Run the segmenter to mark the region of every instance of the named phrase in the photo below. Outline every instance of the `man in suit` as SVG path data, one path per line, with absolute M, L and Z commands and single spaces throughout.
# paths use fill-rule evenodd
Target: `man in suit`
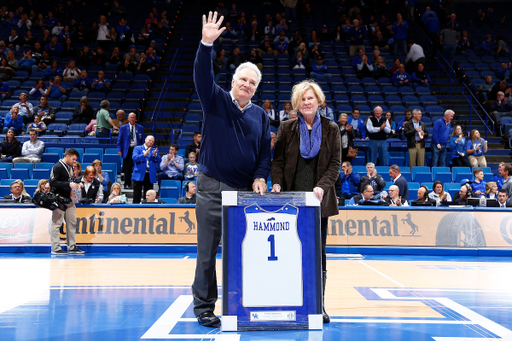
M 508 204 L 507 201 L 508 198 L 507 191 L 503 189 L 502 189 L 498 191 L 498 199 L 499 207 L 504 208 L 508 207 L 512 207 L 512 205 Z
M 394 185 L 398 186 L 399 190 L 399 197 L 407 201 L 409 200 L 409 192 L 407 180 L 402 176 L 401 175 L 401 171 L 399 166 L 397 165 L 393 165 L 389 167 L 389 173 L 391 178 L 394 183 Z
M 124 189 L 131 187 L 131 181 L 133 166 L 134 166 L 132 156 L 134 147 L 142 145 L 145 138 L 144 135 L 144 130 L 142 126 L 136 123 L 136 113 L 130 113 L 128 117 L 128 123 L 120 127 L 117 143 L 118 154 L 123 158 L 123 170 L 125 182 Z
M 410 167 L 419 166 L 425 166 L 425 140 L 428 136 L 427 128 L 425 123 L 421 121 L 422 113 L 420 109 L 415 109 L 412 111 L 413 119 L 405 123 L 404 128 L 404 134 L 407 139 L 407 143 L 410 159 Z
M 391 185 L 388 191 L 390 195 L 386 197 L 384 201 L 389 205 L 387 206 L 409 206 L 408 201 L 399 195 L 400 188 L 396 185 Z
M 131 178 L 134 182 L 134 188 L 133 203 L 141 203 L 142 191 L 144 188 L 144 193 L 153 189 L 153 185 L 157 180 L 157 168 L 161 162 L 161 158 L 158 153 L 158 149 L 153 147 L 155 140 L 152 135 L 148 135 L 143 146 L 136 146 L 133 150 L 133 154 L 132 158 L 134 163 L 134 170 Z

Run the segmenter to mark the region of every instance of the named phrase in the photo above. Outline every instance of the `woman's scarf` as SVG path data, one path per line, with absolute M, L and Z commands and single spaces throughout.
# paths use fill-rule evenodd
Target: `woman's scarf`
M 301 113 L 298 114 L 299 122 L 300 148 L 301 156 L 306 159 L 310 159 L 316 157 L 319 151 L 321 143 L 322 137 L 322 130 L 319 113 L 317 112 L 313 124 L 313 126 L 310 135 L 308 127 Z

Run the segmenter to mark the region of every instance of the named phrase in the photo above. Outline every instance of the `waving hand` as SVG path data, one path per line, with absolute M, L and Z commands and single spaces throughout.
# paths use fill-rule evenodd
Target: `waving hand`
M 217 23 L 217 12 L 214 13 L 212 19 L 212 12 L 209 12 L 208 19 L 207 21 L 205 16 L 204 14 L 203 16 L 202 42 L 209 44 L 213 44 L 214 42 L 220 35 L 225 29 L 225 27 L 219 28 L 225 17 L 221 16 Z

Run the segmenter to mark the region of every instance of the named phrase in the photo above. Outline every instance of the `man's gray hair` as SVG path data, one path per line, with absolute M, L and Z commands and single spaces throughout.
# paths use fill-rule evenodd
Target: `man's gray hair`
M 110 106 L 110 104 L 108 100 L 102 100 L 100 103 L 100 107 L 104 109 L 105 109 Z
M 445 111 L 444 116 L 446 116 L 450 114 L 454 114 L 456 113 L 452 110 L 449 109 Z
M 400 167 L 398 165 L 394 164 L 395 165 L 391 165 L 389 168 L 389 170 L 391 170 L 395 171 L 399 173 L 401 172 Z
M 260 82 L 261 82 L 262 76 L 261 72 L 256 65 L 250 62 L 247 62 L 240 64 L 235 71 L 233 78 L 236 79 L 238 78 L 238 73 L 245 69 L 249 69 L 255 72 L 257 76 L 257 82 L 256 87 L 258 87 Z
M 366 165 L 366 167 L 370 166 L 375 167 L 375 164 L 371 162 L 368 162 Z
M 412 112 L 413 115 L 417 114 L 419 111 L 421 114 L 421 110 L 419 109 L 413 109 Z

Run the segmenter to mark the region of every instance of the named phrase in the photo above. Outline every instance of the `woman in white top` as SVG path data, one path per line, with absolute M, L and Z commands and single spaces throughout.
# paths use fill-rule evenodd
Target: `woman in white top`
M 279 112 L 279 121 L 281 122 L 285 120 L 289 119 L 289 115 L 292 110 L 293 110 L 290 102 L 285 102 L 283 108 L 284 109 Z
M 268 100 L 268 99 L 264 101 L 262 107 L 265 111 L 270 120 L 270 124 L 275 127 L 277 128 L 279 126 L 279 122 L 277 116 L 276 118 L 276 113 L 270 100 Z
M 103 16 L 100 16 L 100 21 L 98 25 L 98 32 L 97 37 L 98 45 L 103 48 L 101 49 L 107 50 L 109 47 L 110 43 L 109 30 L 108 23 L 105 16 L 101 15 Z
M 447 192 L 444 191 L 444 187 L 441 181 L 435 181 L 433 185 L 433 191 L 427 196 L 431 199 L 436 201 L 438 207 L 439 206 L 440 206 L 442 201 L 443 202 L 447 202 L 452 201 L 451 195 Z

